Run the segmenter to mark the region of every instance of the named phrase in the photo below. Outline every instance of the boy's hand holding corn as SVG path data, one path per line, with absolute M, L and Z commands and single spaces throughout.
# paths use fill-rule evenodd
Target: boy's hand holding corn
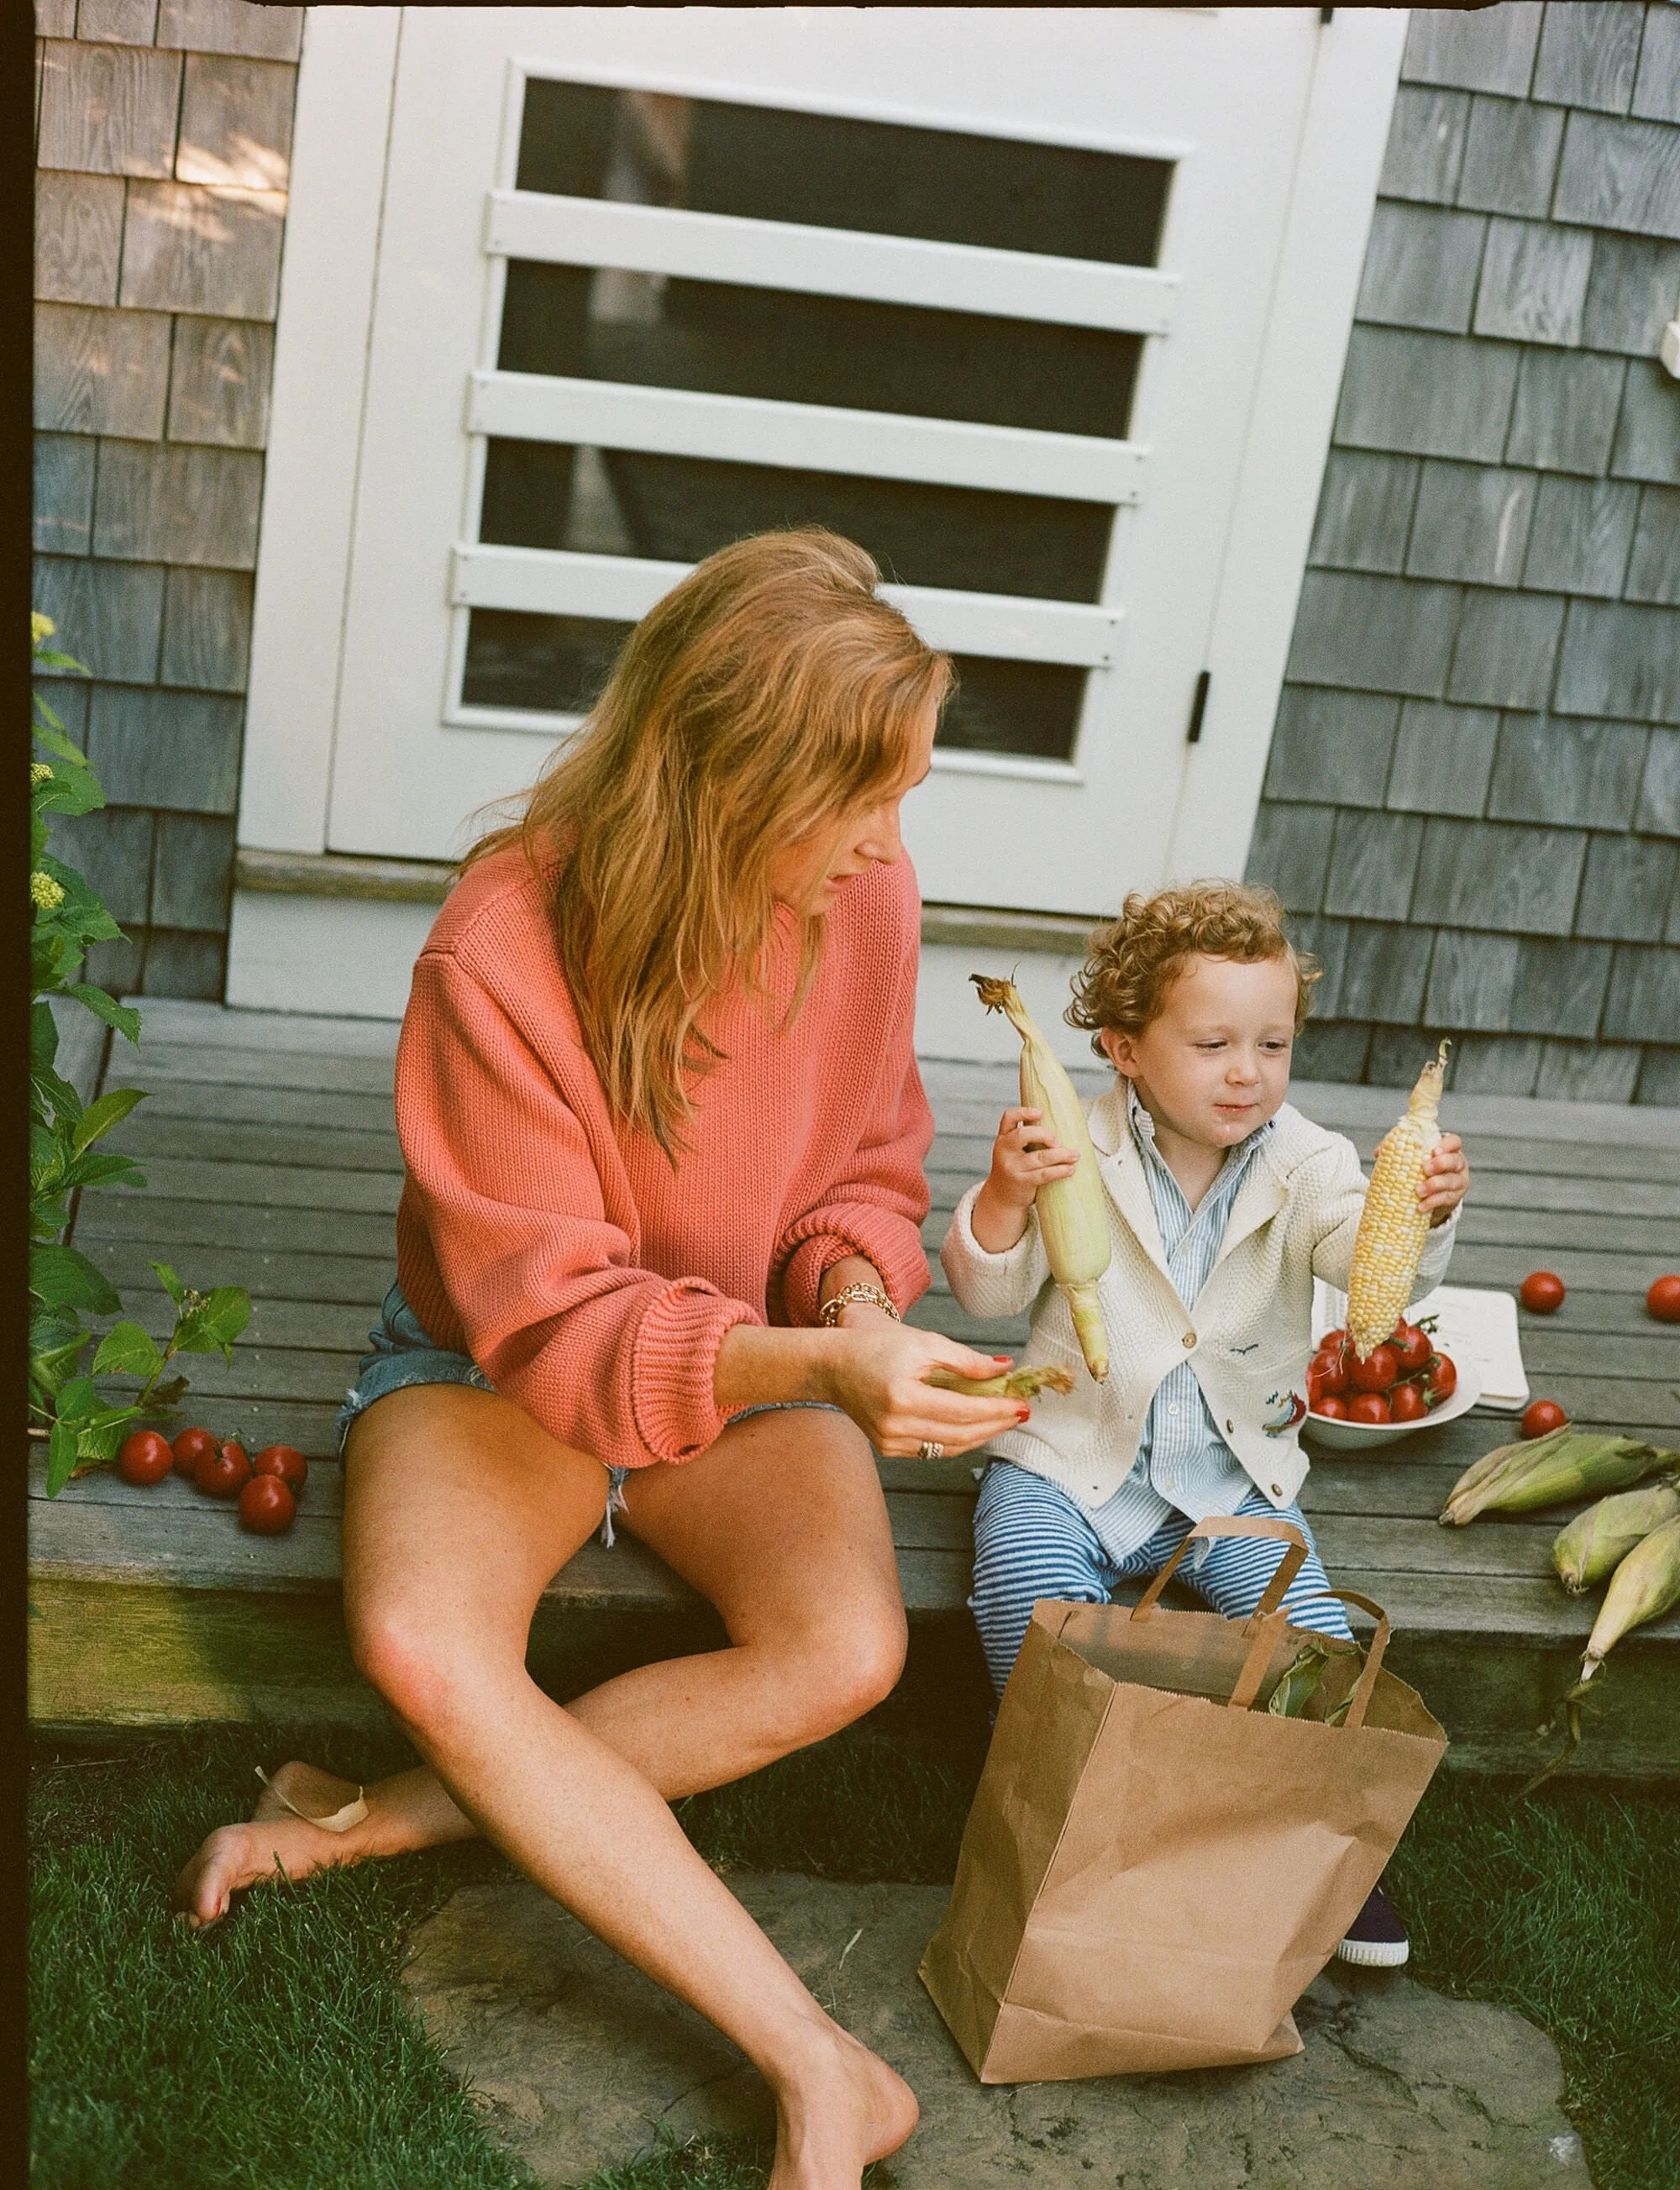
M 1465 1197 L 1469 1187 L 1469 1167 L 1459 1135 L 1444 1132 L 1425 1162 L 1424 1177 L 1418 1188 L 1418 1198 L 1433 1228 L 1446 1222 Z
M 1003 1253 L 1018 1243 L 1025 1230 L 1026 1214 L 1041 1185 L 1074 1176 L 1079 1161 L 1077 1153 L 1058 1143 L 1043 1122 L 1044 1112 L 1038 1108 L 1016 1107 L 1004 1112 L 993 1148 L 990 1171 L 972 1208 L 971 1222 L 977 1243 L 988 1253 Z

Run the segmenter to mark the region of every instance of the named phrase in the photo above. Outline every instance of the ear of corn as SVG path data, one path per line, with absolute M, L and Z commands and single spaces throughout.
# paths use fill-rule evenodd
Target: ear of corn
M 1548 1436 L 1498 1448 L 1466 1473 L 1451 1492 L 1439 1519 L 1444 1525 L 1463 1525 L 1484 1512 L 1524 1512 L 1629 1487 L 1659 1469 L 1680 1463 L 1680 1456 L 1625 1438 L 1578 1432 L 1566 1427 Z
M 1448 1044 L 1443 1041 L 1436 1060 L 1422 1068 L 1405 1113 L 1378 1146 L 1356 1237 L 1348 1288 L 1348 1330 L 1357 1357 L 1361 1360 L 1391 1336 L 1410 1303 L 1428 1228 L 1428 1217 L 1416 1198 L 1425 1162 L 1440 1138 L 1438 1119 Z
M 1582 1705 L 1613 1646 L 1632 1630 L 1661 1616 L 1680 1603 L 1680 1517 L 1663 1523 L 1626 1552 L 1615 1569 L 1590 1637 L 1578 1678 L 1561 1700 L 1568 1730 L 1564 1745 L 1520 1791 L 1528 1794 L 1570 1756 L 1581 1741 Z
M 1613 1645 L 1633 1628 L 1660 1617 L 1680 1602 L 1680 1518 L 1657 1527 L 1625 1555 L 1615 1570 L 1591 1635 L 1576 1687 L 1576 1694 L 1593 1678 Z
M 1073 1389 L 1073 1376 L 1069 1370 L 1057 1364 L 1025 1364 L 989 1379 L 969 1379 L 947 1370 L 934 1368 L 924 1380 L 937 1387 L 971 1396 L 1005 1396 L 1021 1400 L 1030 1400 L 1046 1388 L 1064 1394 Z
M 986 1008 L 1003 1011 L 1021 1038 L 1020 1086 L 1022 1104 L 1042 1110 L 1047 1128 L 1059 1143 L 1077 1154 L 1080 1161 L 1073 1177 L 1046 1183 L 1036 1190 L 1036 1213 L 1052 1274 L 1068 1300 L 1083 1358 L 1093 1379 L 1104 1382 L 1110 1367 L 1108 1342 L 1098 1294 L 1098 1281 L 1110 1264 L 1111 1246 L 1107 1207 L 1082 1107 L 1065 1071 L 1029 1014 L 1013 982 L 976 974 L 971 977 Z
M 1553 1565 L 1563 1584 L 1571 1595 L 1579 1595 L 1606 1578 L 1641 1540 L 1666 1523 L 1680 1518 L 1680 1489 L 1671 1480 L 1653 1482 L 1621 1495 L 1604 1498 L 1569 1523 L 1556 1538 L 1552 1553 Z

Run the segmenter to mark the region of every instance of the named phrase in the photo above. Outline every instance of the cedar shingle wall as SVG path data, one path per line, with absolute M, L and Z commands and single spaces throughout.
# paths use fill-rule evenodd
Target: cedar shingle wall
M 1514 4 L 1474 13 L 1415 11 L 1249 871 L 1277 887 L 1327 969 L 1297 1068 L 1311 1075 L 1408 1085 L 1439 1033 L 1455 1034 L 1460 1088 L 1680 1104 L 1680 387 L 1655 360 L 1662 326 L 1680 313 L 1680 4 Z
M 61 644 L 94 673 L 48 686 L 50 701 L 100 769 L 111 805 L 60 829 L 66 850 L 99 889 L 131 939 L 95 953 L 94 975 L 120 991 L 206 997 L 222 995 L 252 600 L 301 9 L 208 0 L 37 0 L 37 65 L 35 600 L 57 623 Z

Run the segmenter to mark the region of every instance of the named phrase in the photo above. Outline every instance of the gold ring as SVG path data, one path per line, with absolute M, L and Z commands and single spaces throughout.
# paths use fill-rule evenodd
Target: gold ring
M 943 1456 L 945 1449 L 942 1444 L 934 1440 L 924 1440 L 918 1448 L 918 1457 L 923 1461 L 934 1461 Z

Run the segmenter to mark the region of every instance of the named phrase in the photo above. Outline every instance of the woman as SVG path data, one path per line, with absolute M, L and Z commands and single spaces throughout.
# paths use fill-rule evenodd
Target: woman
M 919 1234 L 932 1123 L 911 1053 L 919 903 L 898 832 L 900 800 L 926 773 L 951 668 L 875 591 L 878 573 L 861 549 L 814 530 L 745 540 L 702 563 L 636 627 L 585 730 L 555 757 L 515 826 L 479 846 L 419 957 L 396 1062 L 396 1111 L 407 1174 L 398 1218 L 398 1283 L 346 1415 L 343 1556 L 346 1618 L 355 1656 L 427 1762 L 366 1790 L 289 1765 L 252 1824 L 213 1833 L 181 1880 L 187 1920 L 209 1923 L 253 1880 L 482 1833 L 601 1937 L 727 2033 L 763 2073 L 778 2102 L 775 2190 L 855 2190 L 862 2166 L 901 2144 L 917 2119 L 908 2086 L 828 2018 L 678 1828 L 671 1801 L 734 1779 L 851 1722 L 893 1688 L 906 1642 L 890 1533 L 870 1444 L 895 1456 L 968 1451 L 1022 1418 L 1013 1401 L 947 1393 L 925 1382 L 934 1364 L 985 1377 L 992 1360 L 897 1319 L 928 1281 Z M 624 1674 L 561 1709 L 525 1673 L 526 1633 L 540 1593 L 605 1516 L 629 1528 L 718 1608 L 729 1647 Z

